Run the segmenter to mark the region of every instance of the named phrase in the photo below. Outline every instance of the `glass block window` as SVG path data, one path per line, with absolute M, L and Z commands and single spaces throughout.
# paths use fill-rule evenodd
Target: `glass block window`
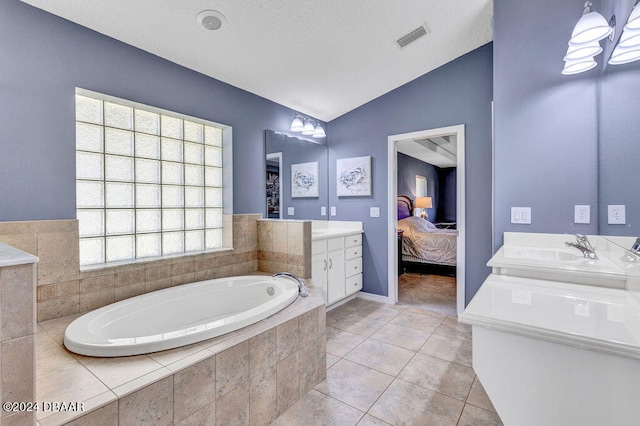
M 201 120 L 133 103 L 81 92 L 76 94 L 76 185 L 80 240 L 80 266 L 130 260 L 221 248 L 223 243 L 223 159 L 222 126 Z

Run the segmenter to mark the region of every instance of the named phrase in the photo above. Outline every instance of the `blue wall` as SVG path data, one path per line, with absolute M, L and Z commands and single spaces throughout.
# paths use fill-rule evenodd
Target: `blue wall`
M 494 0 L 494 84 L 495 242 L 496 249 L 501 245 L 503 232 L 598 233 L 597 205 L 598 199 L 597 83 L 598 69 L 572 76 L 561 75 L 564 56 L 573 27 L 581 15 L 583 0 L 562 1 L 546 0 L 531 2 Z M 514 225 L 510 223 L 510 209 L 514 207 L 532 207 L 532 225 Z M 575 204 L 590 205 L 592 218 L 589 225 L 573 224 Z
M 467 159 L 466 172 L 467 203 L 466 294 L 468 303 L 489 273 L 486 263 L 491 255 L 491 103 L 493 90 L 492 79 L 492 44 L 487 44 L 328 123 L 329 177 L 334 180 L 336 159 L 368 155 L 372 156 L 372 197 L 337 197 L 334 183 L 329 185 L 329 204 L 337 207 L 336 220 L 363 220 L 365 233 L 363 244 L 363 291 L 386 296 L 388 291 L 387 232 L 389 214 L 396 215 L 396 211 L 387 212 L 387 156 L 388 136 L 392 135 L 461 124 L 465 125 Z M 371 206 L 380 206 L 380 218 L 370 218 L 368 213 Z
M 74 89 L 79 87 L 173 111 L 233 126 L 234 152 L 234 213 L 263 213 L 266 209 L 264 199 L 264 129 L 287 131 L 294 113 L 288 108 L 162 59 L 15 0 L 1 0 L 0 5 L 0 183 L 0 221 L 75 218 L 75 116 Z
M 452 168 L 448 168 L 438 169 L 440 188 L 439 192 L 441 202 L 437 213 L 438 220 L 442 222 L 456 222 L 457 216 L 456 204 L 457 178 L 456 167 Z
M 404 154 L 398 152 L 397 165 L 397 194 L 409 196 L 415 203 L 416 193 L 416 175 L 424 176 L 427 180 L 427 195 L 432 198 L 433 208 L 428 209 L 429 221 L 433 222 L 449 220 L 455 222 L 456 218 L 456 199 L 455 168 L 440 168 Z

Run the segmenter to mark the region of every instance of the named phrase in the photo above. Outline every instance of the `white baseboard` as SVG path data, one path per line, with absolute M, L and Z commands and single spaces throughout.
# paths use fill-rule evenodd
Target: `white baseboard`
M 392 304 L 392 303 L 388 297 L 369 293 L 360 291 L 360 292 L 356 293 L 356 297 L 361 298 L 367 300 L 383 303 L 388 304 Z

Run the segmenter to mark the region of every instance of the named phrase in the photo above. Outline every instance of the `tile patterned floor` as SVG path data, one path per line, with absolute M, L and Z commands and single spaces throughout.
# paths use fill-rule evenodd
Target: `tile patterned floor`
M 355 299 L 327 313 L 327 379 L 318 385 L 274 422 L 273 426 L 312 425 L 366 426 L 373 425 L 456 425 L 473 426 L 502 424 L 471 366 L 471 331 L 469 326 L 458 323 L 456 317 L 407 305 L 387 305 L 360 299 Z
M 428 274 L 408 273 L 404 273 L 398 277 L 398 299 L 400 304 L 407 305 L 428 310 L 442 313 L 453 316 L 456 315 L 456 278 L 452 277 Z

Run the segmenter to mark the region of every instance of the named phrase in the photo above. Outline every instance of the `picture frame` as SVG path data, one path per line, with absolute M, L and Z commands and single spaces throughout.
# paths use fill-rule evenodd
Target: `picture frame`
M 305 163 L 291 164 L 291 198 L 306 198 L 319 197 L 318 161 Z
M 346 196 L 372 196 L 371 181 L 372 181 L 371 160 L 371 156 L 363 156 L 361 157 L 355 157 L 340 159 L 336 159 L 336 171 L 337 193 L 337 197 Z

